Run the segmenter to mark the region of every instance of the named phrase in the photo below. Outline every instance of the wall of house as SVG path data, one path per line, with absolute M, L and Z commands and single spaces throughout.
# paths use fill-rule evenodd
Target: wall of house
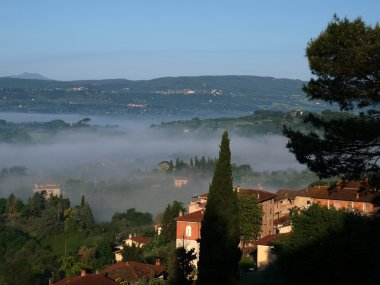
M 313 198 L 312 200 L 313 202 L 329 208 L 342 209 L 349 209 L 354 210 L 360 213 L 367 214 L 371 214 L 375 211 L 374 210 L 373 204 L 365 202 L 355 201 L 345 201 L 337 200 L 321 199 Z
M 196 240 L 200 238 L 200 234 L 201 224 L 200 222 L 177 221 L 177 225 L 176 238 L 179 239 L 192 240 Z M 189 234 L 189 230 L 188 232 L 187 227 L 190 227 L 190 236 Z
M 286 198 L 280 200 L 274 201 L 274 219 L 277 219 L 285 216 L 289 216 L 290 210 L 290 208 L 291 210 L 294 206 L 295 208 L 294 199 L 290 199 Z
M 261 236 L 263 237 L 267 235 L 275 233 L 274 232 L 274 227 L 273 223 L 274 211 L 274 201 L 275 200 L 271 199 L 261 203 L 263 211 L 262 223 L 261 230 Z
M 257 269 L 258 271 L 262 271 L 266 269 L 269 264 L 275 261 L 276 257 L 275 255 L 271 253 L 271 248 L 270 246 L 258 245 L 257 248 Z
M 188 240 L 180 238 L 177 238 L 176 241 L 176 248 L 184 246 L 186 250 L 189 250 L 194 249 L 194 253 L 196 254 L 197 258 L 192 262 L 195 267 L 197 268 L 198 263 L 199 259 L 199 252 L 200 244 L 195 240 Z
M 309 207 L 312 203 L 312 198 L 308 197 L 307 197 L 296 196 L 294 200 L 294 206 L 295 206 L 301 209 L 305 209 Z

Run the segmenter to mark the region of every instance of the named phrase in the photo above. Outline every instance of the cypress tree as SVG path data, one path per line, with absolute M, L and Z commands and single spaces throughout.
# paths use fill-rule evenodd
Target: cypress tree
M 241 255 L 241 251 L 239 248 L 240 235 L 239 222 L 240 216 L 237 195 L 233 190 L 231 159 L 231 154 L 229 144 L 228 132 L 224 132 L 220 147 L 219 158 L 216 163 L 214 174 L 209 190 L 207 203 L 201 228 L 200 253 L 198 267 L 199 272 L 197 285 L 229 284 L 239 284 L 239 263 Z

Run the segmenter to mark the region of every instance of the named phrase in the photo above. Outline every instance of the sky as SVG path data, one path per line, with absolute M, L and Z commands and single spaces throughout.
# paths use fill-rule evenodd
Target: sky
M 38 73 L 52 79 L 66 80 L 121 78 L 138 80 L 169 76 L 228 75 L 251 75 L 308 80 L 311 76 L 305 54 L 307 43 L 325 29 L 334 14 L 351 19 L 360 17 L 368 24 L 373 25 L 380 21 L 380 1 L 376 0 L 265 0 L 233 0 L 51 0 L 0 0 L 0 76 L 16 75 L 25 72 Z

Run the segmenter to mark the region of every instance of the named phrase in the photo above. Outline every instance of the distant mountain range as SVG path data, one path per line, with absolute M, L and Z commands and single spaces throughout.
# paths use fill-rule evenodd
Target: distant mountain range
M 37 73 L 31 73 L 25 72 L 23 73 L 18 75 L 10 76 L 12 78 L 26 79 L 41 80 L 50 80 L 50 79 L 43 76 Z
M 285 79 L 278 79 L 270 77 L 248 76 L 207 76 L 185 77 L 167 77 L 148 80 L 139 80 L 135 81 L 123 79 L 65 81 L 40 80 L 42 76 L 37 79 L 23 79 L 11 77 L 0 77 L 0 111 L 15 112 L 68 113 L 121 115 L 136 114 L 169 115 L 192 117 L 204 117 L 239 116 L 248 114 L 258 110 L 268 110 L 289 111 L 299 108 L 310 111 L 319 111 L 330 107 L 323 102 L 309 101 L 302 91 L 303 82 L 299 80 Z

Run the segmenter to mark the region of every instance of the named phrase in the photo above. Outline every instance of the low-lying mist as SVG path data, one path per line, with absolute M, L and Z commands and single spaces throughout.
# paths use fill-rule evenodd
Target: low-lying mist
M 60 184 L 64 196 L 69 197 L 73 205 L 79 203 L 81 195 L 85 195 L 91 206 L 97 220 L 108 220 L 117 211 L 123 211 L 133 207 L 140 211 L 147 211 L 154 214 L 163 211 L 166 206 L 174 200 L 187 203 L 194 194 L 207 192 L 211 177 L 198 178 L 182 188 L 174 188 L 173 175 L 167 175 L 157 171 L 159 162 L 165 160 L 175 161 L 177 157 L 187 162 L 196 155 L 214 158 L 218 156 L 221 134 L 212 134 L 208 137 L 201 137 L 190 133 L 167 136 L 149 128 L 151 121 L 137 121 L 129 120 L 119 124 L 120 128 L 113 128 L 109 131 L 83 132 L 61 132 L 44 142 L 36 144 L 0 144 L 0 169 L 24 165 L 27 169 L 27 177 L 3 179 L 0 183 L 0 196 L 5 197 L 12 192 L 25 200 L 33 194 L 32 190 L 34 182 L 55 182 Z M 245 138 L 230 134 L 232 158 L 232 163 L 241 164 L 250 164 L 254 171 L 271 171 L 292 168 L 298 170 L 304 169 L 286 149 L 286 137 L 267 135 L 254 138 Z M 70 181 L 85 183 L 80 187 Z M 103 126 L 110 123 L 103 121 Z

